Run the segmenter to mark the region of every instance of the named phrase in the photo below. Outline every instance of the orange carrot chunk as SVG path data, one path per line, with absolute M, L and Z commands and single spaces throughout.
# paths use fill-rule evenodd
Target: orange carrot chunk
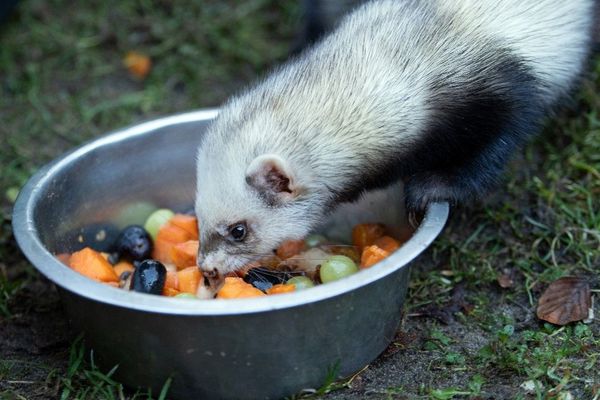
M 360 267 L 361 269 L 368 268 L 379 262 L 387 257 L 390 253 L 382 249 L 375 245 L 367 246 L 363 251 L 361 259 L 361 263 Z
M 152 255 L 152 259 L 159 261 L 164 264 L 172 264 L 171 255 L 171 251 L 173 246 L 172 242 L 162 239 L 157 238 L 154 242 L 153 246 Z
M 176 214 L 168 221 L 173 225 L 177 226 L 185 231 L 189 234 L 191 238 L 190 240 L 198 240 L 199 236 L 198 221 L 196 217 L 184 214 Z
M 296 255 L 302 252 L 306 248 L 304 240 L 286 240 L 278 247 L 276 253 L 279 258 L 283 260 L 287 259 Z
M 385 235 L 385 229 L 384 225 L 380 224 L 372 223 L 365 223 L 363 224 L 359 224 L 355 226 L 352 231 L 352 239 L 353 245 L 358 247 L 362 251 L 365 247 L 373 244 L 375 240 Z
M 157 234 L 152 253 L 152 258 L 166 264 L 172 264 L 173 262 L 171 255 L 171 251 L 174 245 L 176 244 L 198 239 L 197 231 L 190 233 L 189 231 L 181 227 L 183 221 L 187 219 L 182 218 L 183 214 L 176 214 L 173 218 L 166 223 L 162 225 Z M 180 224 L 180 225 L 173 224 L 174 221 Z M 187 226 L 187 229 L 191 228 Z
M 178 276 L 177 272 L 173 271 L 167 271 L 166 276 L 165 284 L 165 288 L 170 288 L 178 291 L 179 289 L 179 285 Z
M 177 269 L 181 269 L 192 266 L 196 266 L 196 262 L 199 246 L 199 242 L 196 240 L 192 240 L 181 243 L 174 244 L 171 248 L 170 256 Z
M 294 292 L 295 290 L 295 285 L 293 284 L 276 284 L 271 287 L 271 288 L 267 289 L 266 293 L 269 295 L 272 295 L 286 293 Z
M 194 294 L 197 292 L 201 277 L 200 269 L 196 266 L 192 266 L 181 270 L 177 272 L 178 286 L 180 292 L 184 292 Z
M 400 247 L 400 242 L 393 238 L 389 236 L 383 236 L 375 240 L 373 244 L 386 251 L 390 253 L 394 252 L 396 250 Z
M 244 298 L 251 297 L 264 296 L 265 294 L 261 291 L 250 284 L 244 282 L 242 278 L 234 277 L 225 277 L 225 281 L 224 284 L 217 293 L 217 298 L 227 299 L 228 298 Z
M 163 288 L 163 296 L 173 297 L 181 293 L 181 292 L 173 288 L 164 286 L 166 287 Z
M 113 268 L 107 260 L 98 252 L 88 247 L 83 249 L 72 254 L 70 258 L 69 265 L 72 269 L 94 280 L 102 282 L 118 282 L 119 279 Z
M 118 277 L 119 277 L 123 274 L 122 273 L 127 271 L 132 272 L 134 271 L 134 265 L 126 261 L 120 261 L 116 264 L 115 264 L 113 268 Z

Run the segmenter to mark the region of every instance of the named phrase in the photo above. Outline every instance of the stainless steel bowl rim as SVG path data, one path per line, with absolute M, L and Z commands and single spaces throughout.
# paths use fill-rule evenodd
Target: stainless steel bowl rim
M 39 271 L 56 284 L 67 290 L 96 301 L 113 305 L 147 312 L 177 315 L 191 315 L 214 316 L 264 312 L 298 306 L 338 296 L 384 278 L 400 268 L 404 268 L 428 246 L 442 230 L 449 214 L 449 204 L 444 202 L 430 204 L 425 213 L 424 219 L 412 237 L 399 249 L 386 259 L 372 267 L 340 280 L 308 289 L 287 294 L 241 299 L 192 300 L 150 295 L 122 290 L 96 282 L 74 271 L 60 262 L 56 257 L 45 248 L 38 235 L 34 224 L 33 213 L 37 198 L 42 195 L 44 186 L 65 166 L 75 162 L 80 157 L 106 144 L 122 141 L 133 136 L 142 135 L 166 126 L 216 118 L 218 109 L 205 109 L 156 119 L 119 130 L 85 144 L 69 152 L 43 167 L 31 177 L 18 196 L 13 213 L 13 228 L 15 237 L 24 254 Z

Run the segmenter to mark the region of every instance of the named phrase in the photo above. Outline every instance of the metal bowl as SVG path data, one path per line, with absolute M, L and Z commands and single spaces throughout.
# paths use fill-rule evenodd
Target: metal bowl
M 155 392 L 172 376 L 170 398 L 271 399 L 297 393 L 303 389 L 319 387 L 328 375 L 347 376 L 375 359 L 392 340 L 399 324 L 409 278 L 409 265 L 440 233 L 448 217 L 448 203 L 431 204 L 411 239 L 391 256 L 374 267 L 338 281 L 296 293 L 241 300 L 186 300 L 128 292 L 97 283 L 71 270 L 56 259 L 53 254 L 73 249 L 74 239 L 69 233 L 89 224 L 110 222 L 124 207 L 137 201 L 149 201 L 159 206 L 181 209 L 192 204 L 195 190 L 195 156 L 197 144 L 207 125 L 217 114 L 217 110 L 202 110 L 150 121 L 118 131 L 79 147 L 44 167 L 32 177 L 21 192 L 14 209 L 13 223 L 15 236 L 23 252 L 38 270 L 57 285 L 66 313 L 76 329 L 85 332 L 86 344 L 93 349 L 100 365 L 109 368 L 119 364 L 115 378 L 132 387 L 152 387 Z M 398 209 L 375 201 L 363 203 L 365 219 L 373 210 L 389 212 Z M 406 222 L 397 216 L 384 222 L 397 227 Z

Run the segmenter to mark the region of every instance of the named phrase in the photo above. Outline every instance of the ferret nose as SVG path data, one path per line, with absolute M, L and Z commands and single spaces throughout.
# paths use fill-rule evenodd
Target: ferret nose
M 209 268 L 207 269 L 202 269 L 203 276 L 206 278 L 210 279 L 214 279 L 218 277 L 218 271 L 214 268 Z

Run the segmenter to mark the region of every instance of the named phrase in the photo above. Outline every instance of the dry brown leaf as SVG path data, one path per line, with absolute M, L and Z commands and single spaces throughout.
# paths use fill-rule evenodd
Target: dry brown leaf
M 551 283 L 541 296 L 538 303 L 537 314 L 538 318 L 556 325 L 565 325 L 571 322 L 583 320 L 587 318 L 591 307 L 591 295 L 589 285 L 585 279 L 577 277 L 563 277 Z

